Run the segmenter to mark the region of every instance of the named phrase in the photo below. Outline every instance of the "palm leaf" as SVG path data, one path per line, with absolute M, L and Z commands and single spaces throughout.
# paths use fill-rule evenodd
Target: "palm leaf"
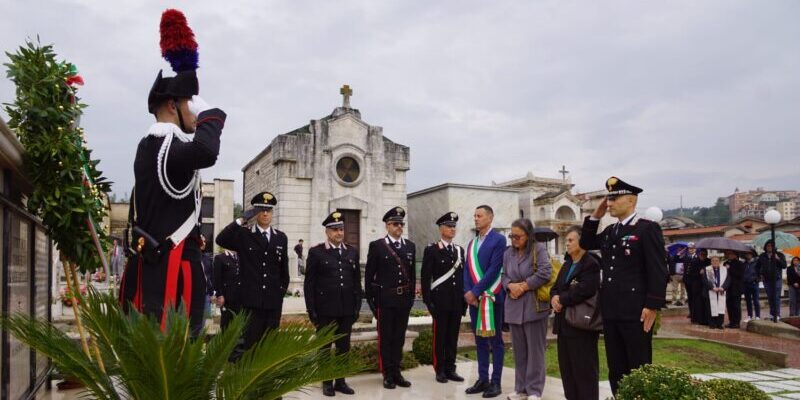
M 335 355 L 328 350 L 318 350 L 328 346 L 339 337 L 331 326 L 317 332 L 305 324 L 291 324 L 268 334 L 235 364 L 228 363 L 228 358 L 240 337 L 246 323 L 246 315 L 236 316 L 225 331 L 209 339 L 204 333 L 197 338 L 191 338 L 189 322 L 182 310 L 169 310 L 166 332 L 162 332 L 157 321 L 134 311 L 126 316 L 114 297 L 91 290 L 81 299 L 83 306 L 79 308 L 86 330 L 95 341 L 107 371 L 102 372 L 95 362 L 84 353 L 78 343 L 49 323 L 18 314 L 0 319 L 1 326 L 24 343 L 51 359 L 59 369 L 73 376 L 86 386 L 87 393 L 98 399 L 164 399 L 169 400 L 274 398 L 313 382 L 349 375 L 365 369 L 353 354 Z
M 310 383 L 340 377 L 363 370 L 364 366 L 351 354 L 334 355 L 329 350 L 320 350 L 342 336 L 335 334 L 335 326 L 326 327 L 317 332 L 305 324 L 293 323 L 269 332 L 261 341 L 248 350 L 236 364 L 230 364 L 225 370 L 220 378 L 217 397 L 228 399 L 275 398 Z

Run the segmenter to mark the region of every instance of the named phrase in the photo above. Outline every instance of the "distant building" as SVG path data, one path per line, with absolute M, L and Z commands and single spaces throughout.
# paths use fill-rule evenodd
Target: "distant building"
M 800 201 L 800 192 L 793 190 L 768 191 L 761 187 L 747 192 L 742 192 L 736 187 L 734 193 L 727 197 L 727 202 L 731 216 L 734 220 L 748 217 L 763 218 L 764 214 L 768 209 L 773 208 L 779 209 L 786 219 L 792 219 L 797 217 L 798 209 Z

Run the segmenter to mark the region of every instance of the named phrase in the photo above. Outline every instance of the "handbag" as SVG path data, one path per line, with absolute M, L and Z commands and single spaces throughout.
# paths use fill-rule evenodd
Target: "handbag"
M 578 329 L 590 331 L 601 331 L 603 327 L 602 319 L 598 305 L 598 293 L 595 293 L 593 296 L 580 303 L 570 307 L 565 307 L 564 316 L 567 323 L 571 326 Z

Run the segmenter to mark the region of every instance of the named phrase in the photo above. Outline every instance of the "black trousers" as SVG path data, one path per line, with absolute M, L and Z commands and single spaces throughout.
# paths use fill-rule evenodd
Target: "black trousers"
M 249 314 L 248 322 L 243 335 L 243 347 L 245 351 L 249 349 L 260 341 L 263 336 L 270 330 L 279 328 L 280 323 L 281 313 L 281 309 L 257 309 L 244 307 L 243 311 Z
M 693 315 L 693 304 L 695 300 L 696 294 L 692 288 L 694 284 L 691 280 L 687 282 L 684 278 L 684 282 L 687 299 L 687 303 L 688 313 L 691 321 L 694 322 L 695 318 Z
M 612 392 L 616 395 L 619 382 L 623 376 L 628 374 L 633 370 L 641 366 L 652 362 L 652 331 L 644 333 L 642 321 L 630 321 L 604 320 L 604 337 L 609 375 Z
M 559 334 L 557 340 L 558 359 L 564 393 L 567 400 L 596 400 L 599 396 L 599 373 L 598 342 L 599 332 L 581 331 L 583 332 L 570 332 L 571 335 Z
M 336 349 L 336 354 L 342 354 L 348 352 L 351 347 L 351 340 L 352 326 L 356 319 L 355 315 L 334 317 L 330 316 L 319 316 L 317 330 L 318 330 L 333 323 L 336 324 L 336 334 L 342 334 L 346 335 L 336 341 L 327 348 L 331 348 L 334 344 Z M 344 377 L 335 379 L 337 383 L 345 381 Z M 323 384 L 330 384 L 332 381 L 324 381 Z
M 405 336 L 410 312 L 410 307 L 378 307 L 377 311 L 379 362 L 379 368 L 384 376 L 394 378 L 400 374 L 400 365 L 402 358 L 402 351 L 405 340 Z
M 220 328 L 223 332 L 235 316 L 235 315 L 239 313 L 241 309 L 239 305 L 231 306 L 225 305 L 221 311 L 220 324 Z
M 740 327 L 742 310 L 741 309 L 741 301 L 742 293 L 733 291 L 731 291 L 726 294 L 726 306 L 728 314 L 729 322 L 729 326 L 737 328 Z
M 437 310 L 433 318 L 433 365 L 436 373 L 454 373 L 456 368 L 455 365 L 457 350 L 457 346 L 462 314 L 461 310 L 453 311 L 441 311 Z
M 160 321 L 165 317 L 164 312 L 170 305 L 176 309 L 183 307 L 189 312 L 190 326 L 193 336 L 198 336 L 203 326 L 205 300 L 206 294 L 206 280 L 200 260 L 199 250 L 185 245 L 183 253 L 176 256 L 180 261 L 176 270 L 175 281 L 171 282 L 168 276 L 168 263 L 172 252 L 178 253 L 177 249 L 162 256 L 151 262 L 147 262 L 140 256 L 135 256 L 130 259 L 125 269 L 121 284 L 120 299 L 125 312 L 129 311 L 128 307 L 130 303 L 139 311 Z M 174 302 L 170 304 L 165 304 L 165 296 L 168 292 L 175 296 Z M 173 283 L 174 287 L 170 290 Z

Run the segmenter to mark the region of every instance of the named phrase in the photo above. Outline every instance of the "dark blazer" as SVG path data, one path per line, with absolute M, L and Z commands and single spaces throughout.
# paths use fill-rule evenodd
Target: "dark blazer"
M 740 296 L 743 292 L 743 280 L 745 265 L 740 259 L 736 259 L 734 260 L 725 260 L 723 264 L 728 267 L 727 273 L 730 280 L 730 286 L 727 290 L 729 295 L 736 296 Z
M 446 247 L 440 246 L 441 242 L 435 242 L 427 246 L 424 251 L 421 273 L 421 287 L 424 304 L 432 305 L 436 311 L 456 311 L 463 312 L 466 308 L 466 303 L 463 296 L 463 277 L 465 261 L 465 250 L 460 246 L 454 245 L 454 253 L 449 252 Z M 451 270 L 458 259 L 459 261 L 455 271 L 450 277 L 435 288 L 431 289 L 432 283 Z
M 581 247 L 587 250 L 600 250 L 602 255 L 602 280 L 599 298 L 603 320 L 639 321 L 643 307 L 658 310 L 665 306 L 667 282 L 669 278 L 662 232 L 658 223 L 635 217 L 626 225 L 617 227 L 618 224 L 612 224 L 598 234 L 599 221 L 593 221 L 588 215 L 584 221 L 580 243 Z
M 377 306 L 382 307 L 410 308 L 413 304 L 416 287 L 416 275 L 415 268 L 416 252 L 414 242 L 401 238 L 402 245 L 399 250 L 387 242 L 389 236 L 370 242 L 365 270 L 365 290 L 367 299 Z M 400 259 L 399 266 L 394 254 Z M 391 250 L 387 247 L 391 245 Z
M 234 308 L 239 306 L 241 301 L 240 297 L 241 283 L 239 279 L 239 265 L 238 256 L 222 253 L 214 256 L 213 267 L 213 284 L 216 296 L 223 296 L 225 300 L 225 307 Z
M 782 277 L 782 271 L 786 266 L 786 262 L 784 254 L 780 252 L 777 252 L 775 257 L 771 257 L 765 252 L 758 257 L 758 269 L 764 280 L 765 281 L 771 281 L 776 280 Z
M 564 264 L 560 270 L 556 281 L 551 290 L 551 298 L 557 295 L 559 296 L 559 301 L 563 306 L 562 311 L 554 314 L 553 329 L 553 334 L 563 335 L 567 337 L 575 336 L 586 333 L 587 331 L 572 327 L 565 320 L 565 315 L 566 308 L 575 306 L 590 298 L 598 291 L 600 283 L 600 264 L 593 254 L 586 253 L 578 263 L 570 276 L 569 281 L 565 278 L 573 263 L 572 259 L 567 255 Z
M 241 226 L 235 221 L 223 229 L 216 238 L 216 243 L 224 248 L 236 251 L 239 257 L 241 286 L 242 290 L 242 305 L 249 308 L 273 310 L 282 308 L 283 298 L 287 290 L 289 282 L 287 247 L 287 238 L 284 233 L 271 227 L 271 237 L 269 244 L 258 231 L 255 226 L 249 228 Z
M 792 266 L 788 266 L 790 267 L 787 267 L 787 283 L 791 286 L 792 286 L 796 283 L 800 283 L 800 274 L 796 268 Z
M 464 285 L 464 291 L 471 291 L 477 298 L 493 283 L 497 280 L 500 275 L 502 270 L 503 258 L 506 248 L 506 238 L 492 229 L 486 236 L 478 251 L 478 259 L 484 274 L 482 279 L 474 284 L 466 262 L 465 262 Z M 504 303 L 505 297 L 505 291 L 501 289 L 495 298 L 495 303 Z M 469 244 L 466 249 L 468 258 L 470 249 Z M 470 243 L 476 239 L 474 237 Z
M 319 316 L 341 317 L 356 315 L 360 310 L 363 296 L 358 252 L 356 248 L 342 244 L 344 248 L 340 256 L 338 249 L 332 247 L 325 243 L 321 243 L 309 249 L 308 254 L 304 284 L 305 301 L 308 313 L 315 319 Z

